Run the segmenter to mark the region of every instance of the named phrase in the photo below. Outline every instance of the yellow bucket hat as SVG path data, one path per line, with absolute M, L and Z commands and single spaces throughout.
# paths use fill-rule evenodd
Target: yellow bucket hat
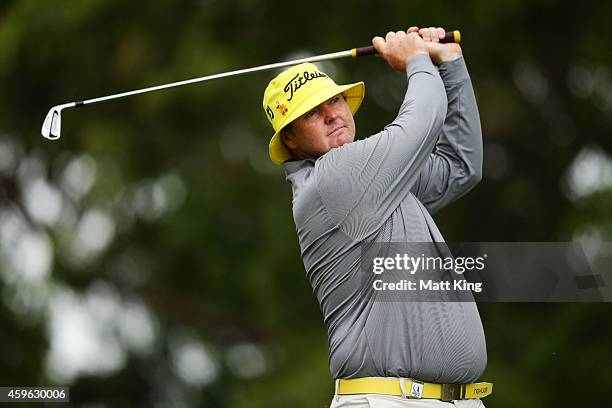
M 322 72 L 314 65 L 310 63 L 302 63 L 286 70 L 270 81 L 264 93 L 263 102 L 263 108 L 275 132 L 269 143 L 269 156 L 274 163 L 281 164 L 292 157 L 280 137 L 280 131 L 287 125 L 313 108 L 334 96 L 341 93 L 345 96 L 350 109 L 354 116 L 364 98 L 365 90 L 365 84 L 361 82 L 345 85 L 338 85 L 326 74 Z

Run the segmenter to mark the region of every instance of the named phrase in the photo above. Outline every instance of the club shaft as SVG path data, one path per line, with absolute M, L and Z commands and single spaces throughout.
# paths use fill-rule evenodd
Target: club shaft
M 275 69 L 308 62 L 314 62 L 349 57 L 358 57 L 368 55 L 376 54 L 374 47 L 370 46 L 343 51 L 325 54 L 289 61 L 270 64 L 227 72 L 200 77 L 156 86 L 125 92 L 81 101 L 77 101 L 70 104 L 77 107 L 104 101 L 114 99 L 180 86 L 217 79 L 224 78 L 260 71 Z M 446 32 L 446 36 L 440 42 L 460 42 L 460 35 L 459 31 Z
M 81 106 L 118 98 L 155 91 L 190 84 L 234 76 L 255 72 L 279 68 L 309 62 L 314 62 L 349 57 L 354 56 L 354 50 L 346 50 L 332 53 L 309 57 L 301 59 L 264 65 L 250 68 L 243 69 L 195 78 L 156 86 L 130 91 L 101 97 L 80 101 L 74 102 L 75 106 Z
M 371 46 L 367 47 L 355 48 L 349 50 L 308 57 L 296 60 L 276 63 L 221 73 L 175 82 L 111 95 L 57 105 L 52 107 L 47 114 L 43 123 L 41 130 L 43 137 L 52 140 L 59 139 L 61 131 L 61 111 L 66 108 L 78 107 L 104 101 L 150 92 L 211 80 L 230 77 L 249 73 L 285 67 L 302 63 L 313 62 L 349 57 L 358 57 L 376 54 L 376 49 Z M 441 42 L 460 42 L 461 38 L 459 31 L 446 32 L 446 36 L 439 41 Z

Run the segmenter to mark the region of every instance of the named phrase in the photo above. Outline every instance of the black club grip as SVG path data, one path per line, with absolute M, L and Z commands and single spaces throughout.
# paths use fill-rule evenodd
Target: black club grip
M 441 43 L 459 43 L 461 40 L 461 36 L 460 31 L 456 30 L 454 31 L 446 32 L 445 37 L 439 41 Z M 365 46 L 367 47 L 362 47 L 354 49 L 353 57 L 359 57 L 369 55 L 375 55 L 377 50 L 372 46 Z

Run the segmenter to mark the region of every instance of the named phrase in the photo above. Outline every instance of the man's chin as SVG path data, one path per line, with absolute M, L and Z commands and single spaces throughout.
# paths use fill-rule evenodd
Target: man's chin
M 352 138 L 348 135 L 343 135 L 343 136 L 339 138 L 336 142 L 337 147 L 339 147 L 350 143 L 353 142 L 353 138 Z
M 340 147 L 346 144 L 350 143 L 350 141 L 348 140 L 342 140 L 338 142 L 336 147 Z
M 331 148 L 335 148 L 343 146 L 343 145 L 351 143 L 353 140 L 348 134 L 344 133 L 343 134 L 338 136 L 330 145 Z

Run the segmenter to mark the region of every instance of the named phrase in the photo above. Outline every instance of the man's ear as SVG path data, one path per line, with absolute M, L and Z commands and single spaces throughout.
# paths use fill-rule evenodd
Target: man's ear
M 294 135 L 290 132 L 286 130 L 282 130 L 280 134 L 280 137 L 283 143 L 290 149 L 294 149 L 298 146 L 297 145 L 294 141 Z

